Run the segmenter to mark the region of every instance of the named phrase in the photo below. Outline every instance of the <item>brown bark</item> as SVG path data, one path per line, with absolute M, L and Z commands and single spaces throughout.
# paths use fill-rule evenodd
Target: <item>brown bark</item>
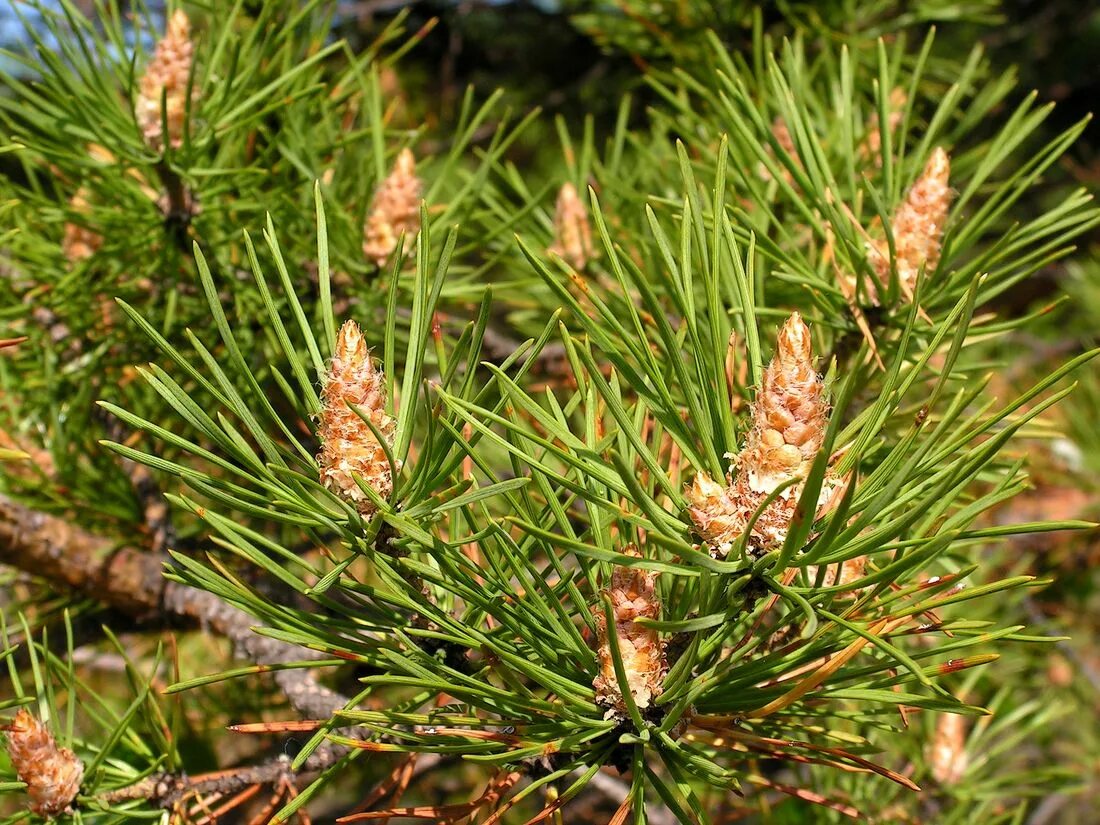
M 144 617 L 160 611 L 165 584 L 162 575 L 164 557 L 114 545 L 60 518 L 31 510 L 0 494 L 0 562 L 93 597 L 111 607 L 133 616 Z

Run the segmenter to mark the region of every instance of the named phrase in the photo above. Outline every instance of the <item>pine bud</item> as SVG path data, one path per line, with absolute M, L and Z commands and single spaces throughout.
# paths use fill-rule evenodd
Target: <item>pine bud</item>
M 952 194 L 949 185 L 950 162 L 947 153 L 941 148 L 936 148 L 921 175 L 909 190 L 905 200 L 898 208 L 892 221 L 892 227 L 898 276 L 904 290 L 911 295 L 922 267 L 930 274 L 938 264 L 941 251 L 941 242 Z M 890 271 L 889 247 L 884 239 L 867 242 L 870 260 L 878 275 L 884 282 L 888 280 Z
M 784 153 L 793 158 L 795 165 L 801 168 L 802 164 L 792 135 L 789 128 L 781 116 L 776 116 L 773 120 L 771 126 L 771 133 L 776 143 Z M 758 166 L 758 173 L 763 180 L 770 181 L 772 176 L 765 163 L 761 162 Z M 792 184 L 794 180 L 792 173 L 785 167 L 781 167 L 781 176 L 788 184 Z M 770 146 L 765 150 L 774 158 L 774 153 Z
M 733 488 L 720 485 L 706 471 L 699 471 L 685 492 L 688 502 L 688 510 L 697 532 L 706 544 L 722 556 L 727 555 L 733 544 L 743 532 L 746 523 L 751 514 L 745 515 L 744 509 L 733 496 Z
M 635 624 L 637 618 L 657 619 L 660 609 L 655 590 L 657 572 L 627 567 L 617 567 L 612 574 L 610 585 L 604 592 L 610 597 L 614 619 L 614 631 L 631 695 L 637 707 L 641 710 L 649 707 L 660 694 L 662 682 L 667 670 L 664 644 L 656 631 Z M 593 683 L 598 703 L 608 708 L 607 717 L 622 716 L 627 710 L 615 671 L 609 640 L 610 631 L 601 609 L 597 614 L 598 652 L 600 671 Z M 627 556 L 642 557 L 636 546 L 630 544 L 623 551 Z
M 834 565 L 827 566 L 822 583 L 822 587 L 845 586 L 852 584 L 865 576 L 867 556 L 858 556 L 843 562 L 838 566 Z M 816 583 L 820 568 L 816 565 L 811 565 L 806 568 L 806 576 L 811 584 Z
M 945 713 L 939 717 L 929 751 L 929 761 L 933 777 L 940 783 L 945 785 L 954 784 L 961 780 L 969 765 L 969 759 L 966 749 L 967 728 L 965 718 L 959 714 Z
M 103 239 L 99 234 L 79 223 L 71 221 L 65 224 L 62 245 L 62 250 L 65 257 L 71 264 L 76 264 L 91 257 L 101 246 Z M 76 214 L 87 214 L 89 207 L 86 188 L 81 187 L 72 197 L 69 202 L 70 209 Z
M 689 513 L 701 537 L 716 555 L 725 555 L 734 541 L 741 536 L 756 510 L 773 491 L 793 479 L 805 479 L 824 441 L 829 409 L 824 396 L 824 386 L 813 365 L 810 332 L 798 313 L 794 313 L 779 331 L 775 354 L 764 374 L 760 391 L 752 407 L 753 425 L 736 460 L 736 475 L 725 490 L 702 472 L 685 492 L 689 503 Z M 756 520 L 747 544 L 754 555 L 781 544 L 786 538 L 802 488 L 801 481 L 784 489 Z M 832 479 L 823 484 L 819 506 L 833 499 L 837 485 Z
M 193 45 L 190 35 L 190 22 L 183 10 L 177 10 L 169 18 L 165 35 L 156 46 L 154 54 L 140 82 L 135 109 L 137 120 L 148 145 L 157 152 L 164 147 L 163 125 L 166 121 L 168 142 L 175 149 L 182 144 L 187 104 L 187 89 L 192 67 Z M 165 109 L 162 118 L 162 96 Z
M 390 173 L 376 189 L 364 229 L 363 251 L 365 256 L 381 268 L 396 250 L 401 232 L 405 234 L 404 252 L 408 251 L 420 226 L 419 206 L 422 186 L 420 179 L 416 176 L 415 157 L 410 149 L 406 148 L 400 152 Z
M 84 771 L 84 765 L 70 749 L 58 747 L 51 732 L 25 708 L 19 710 L 14 720 L 5 727 L 8 735 L 8 754 L 20 780 L 27 784 L 27 793 L 30 798 L 30 809 L 39 816 L 52 817 L 67 811 L 78 794 Z
M 828 406 L 824 398 L 824 385 L 814 368 L 810 332 L 798 313 L 794 313 L 780 330 L 773 359 L 765 371 L 760 392 L 752 407 L 753 425 L 738 460 L 740 471 L 752 491 L 768 494 L 781 484 L 796 476 L 805 477 L 823 441 L 828 421 Z
M 546 251 L 556 254 L 577 270 L 583 270 L 589 261 L 594 257 L 591 233 L 587 211 L 574 185 L 567 181 L 561 188 L 557 197 L 554 223 L 555 241 Z
M 355 506 L 362 515 L 369 516 L 376 510 L 374 504 L 353 478 L 353 472 L 385 500 L 394 489 L 391 469 L 384 450 L 369 426 L 348 404 L 356 405 L 391 446 L 396 426 L 396 421 L 385 412 L 386 391 L 383 373 L 374 367 L 359 326 L 354 321 L 346 321 L 340 329 L 330 369 L 322 390 L 322 410 L 319 420 L 318 434 L 321 441 L 321 450 L 318 456 L 321 481 L 328 489 Z
M 872 160 L 877 167 L 882 165 L 882 133 L 880 127 L 878 112 L 874 111 L 867 121 L 867 133 L 864 141 L 859 148 L 859 153 L 862 157 Z M 904 89 L 900 87 L 894 87 L 891 92 L 887 101 L 887 132 L 892 135 L 900 124 L 908 98 Z

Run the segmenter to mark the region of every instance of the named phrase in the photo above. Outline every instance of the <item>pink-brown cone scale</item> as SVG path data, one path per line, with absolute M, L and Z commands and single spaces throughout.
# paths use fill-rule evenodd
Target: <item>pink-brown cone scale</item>
M 930 274 L 938 265 L 941 252 L 941 244 L 952 196 L 949 185 L 950 161 L 946 151 L 938 146 L 933 152 L 921 175 L 911 187 L 905 199 L 895 212 L 891 228 L 894 242 L 897 271 L 901 283 L 907 292 L 912 293 L 922 268 Z M 884 238 L 868 242 L 869 258 L 879 277 L 884 283 L 889 280 L 890 268 L 889 248 Z
M 187 89 L 192 67 L 193 53 L 190 22 L 183 10 L 176 10 L 169 19 L 164 37 L 158 42 L 151 60 L 139 84 L 139 92 L 135 105 L 135 114 L 145 140 L 151 148 L 158 150 L 164 147 L 164 126 L 166 122 L 168 143 L 175 149 L 182 145 L 187 105 Z M 162 119 L 162 96 L 164 109 Z
M 937 781 L 944 785 L 953 785 L 960 781 L 969 766 L 969 757 L 966 750 L 967 727 L 966 718 L 959 714 L 943 713 L 938 720 L 928 754 L 932 774 Z
M 846 586 L 862 579 L 866 575 L 867 556 L 858 556 L 838 564 L 827 565 L 822 581 L 822 587 Z M 819 565 L 809 565 L 806 569 L 807 580 L 812 584 L 816 582 L 820 569 Z
M 574 185 L 567 181 L 561 188 L 557 197 L 554 223 L 555 239 L 547 251 L 556 254 L 577 270 L 583 270 L 589 261 L 594 257 L 591 232 L 587 211 Z

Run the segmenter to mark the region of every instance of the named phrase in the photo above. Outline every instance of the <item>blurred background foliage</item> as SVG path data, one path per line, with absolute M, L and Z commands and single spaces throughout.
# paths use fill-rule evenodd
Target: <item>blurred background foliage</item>
M 900 5 L 893 1 L 751 2 L 737 0 L 333 0 L 333 37 L 346 37 L 355 49 L 366 47 L 387 23 L 406 13 L 410 32 L 434 20 L 432 29 L 402 64 L 401 81 L 428 123 L 453 110 L 470 83 L 485 97 L 502 88 L 511 101 L 577 119 L 591 114 L 605 131 L 612 127 L 622 92 L 642 93 L 636 106 L 643 117 L 645 101 L 642 73 L 647 67 L 681 64 L 697 59 L 706 30 L 714 30 L 729 50 L 745 50 L 751 45 L 755 12 L 762 12 L 761 26 L 777 37 L 798 32 L 836 42 L 856 36 L 864 42 L 941 24 L 941 41 L 964 53 L 981 41 L 995 67 L 1017 69 L 1023 88 L 1036 89 L 1042 99 L 1060 103 L 1049 128 L 1052 132 L 1090 112 L 1100 90 L 1095 56 L 1100 48 L 1100 10 L 1094 4 L 1059 0 L 933 0 Z M 56 45 L 53 35 L 42 23 L 43 13 L 61 8 L 57 0 L 32 4 L 15 0 L 0 2 L 0 49 L 17 50 L 28 45 L 28 27 L 38 26 L 47 46 Z M 1070 151 L 1077 167 L 1071 172 L 1083 180 L 1097 180 L 1097 141 L 1091 133 Z M 145 3 L 156 32 L 163 28 L 163 0 Z M 127 43 L 140 39 L 148 49 L 153 41 L 148 29 L 127 32 Z M 78 0 L 75 5 L 94 13 L 93 0 Z M 256 12 L 263 3 L 244 2 L 243 10 Z M 541 143 L 533 139 L 526 142 L 533 152 Z

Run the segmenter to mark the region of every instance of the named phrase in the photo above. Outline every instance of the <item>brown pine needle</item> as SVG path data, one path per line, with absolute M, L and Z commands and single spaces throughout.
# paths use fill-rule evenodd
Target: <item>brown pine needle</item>
M 484 807 L 494 804 L 523 776 L 517 771 L 500 776 L 489 782 L 484 793 L 476 799 L 470 802 L 443 806 L 417 806 L 351 814 L 337 819 L 340 823 L 357 821 L 387 819 L 393 817 L 450 821 L 456 821 L 467 817 Z
M 406 766 L 410 764 L 414 765 L 419 753 L 410 753 L 406 759 L 398 763 L 390 773 L 358 804 L 351 814 L 359 813 L 369 809 L 388 796 L 397 788 L 401 780 Z
M 397 771 L 392 796 L 392 805 L 396 806 L 399 804 L 412 779 L 417 754 L 414 753 Z M 386 825 L 389 820 L 384 818 L 381 825 Z
M 919 786 L 903 775 L 858 756 L 840 748 L 835 748 L 797 740 L 787 740 L 761 736 L 737 729 L 730 729 L 723 732 L 726 736 L 744 742 L 747 746 L 751 743 L 761 743 L 779 748 L 784 757 L 794 756 L 781 749 L 798 748 L 849 761 L 865 771 L 873 772 L 914 791 L 921 790 Z M 846 767 L 839 764 L 838 767 Z
M 266 825 L 282 800 L 283 796 L 283 792 L 281 788 L 277 788 L 259 812 L 249 820 L 248 825 Z
M 746 780 L 760 786 L 775 789 L 787 795 L 828 808 L 853 819 L 860 819 L 864 817 L 856 808 L 838 801 L 830 800 L 825 796 L 809 790 L 775 782 L 759 775 L 748 775 Z
M 631 810 L 632 806 L 632 800 L 629 794 L 622 802 L 608 823 L 608 825 L 624 825 Z
M 237 733 L 253 734 L 299 732 L 313 732 L 328 722 L 325 720 L 286 720 L 284 721 L 276 721 L 236 724 L 227 726 L 227 730 Z
M 760 708 L 745 715 L 745 718 L 755 719 L 762 718 L 792 705 L 809 692 L 821 684 L 851 660 L 871 641 L 864 637 L 860 637 L 838 654 L 830 659 L 788 692 Z M 880 619 L 868 628 L 868 633 L 873 636 L 889 632 L 909 620 L 905 617 L 896 620 Z
M 256 784 L 246 788 L 231 798 L 214 810 L 208 812 L 206 816 L 196 822 L 195 825 L 208 825 L 217 821 L 223 815 L 243 804 L 257 794 L 261 789 L 262 785 Z

